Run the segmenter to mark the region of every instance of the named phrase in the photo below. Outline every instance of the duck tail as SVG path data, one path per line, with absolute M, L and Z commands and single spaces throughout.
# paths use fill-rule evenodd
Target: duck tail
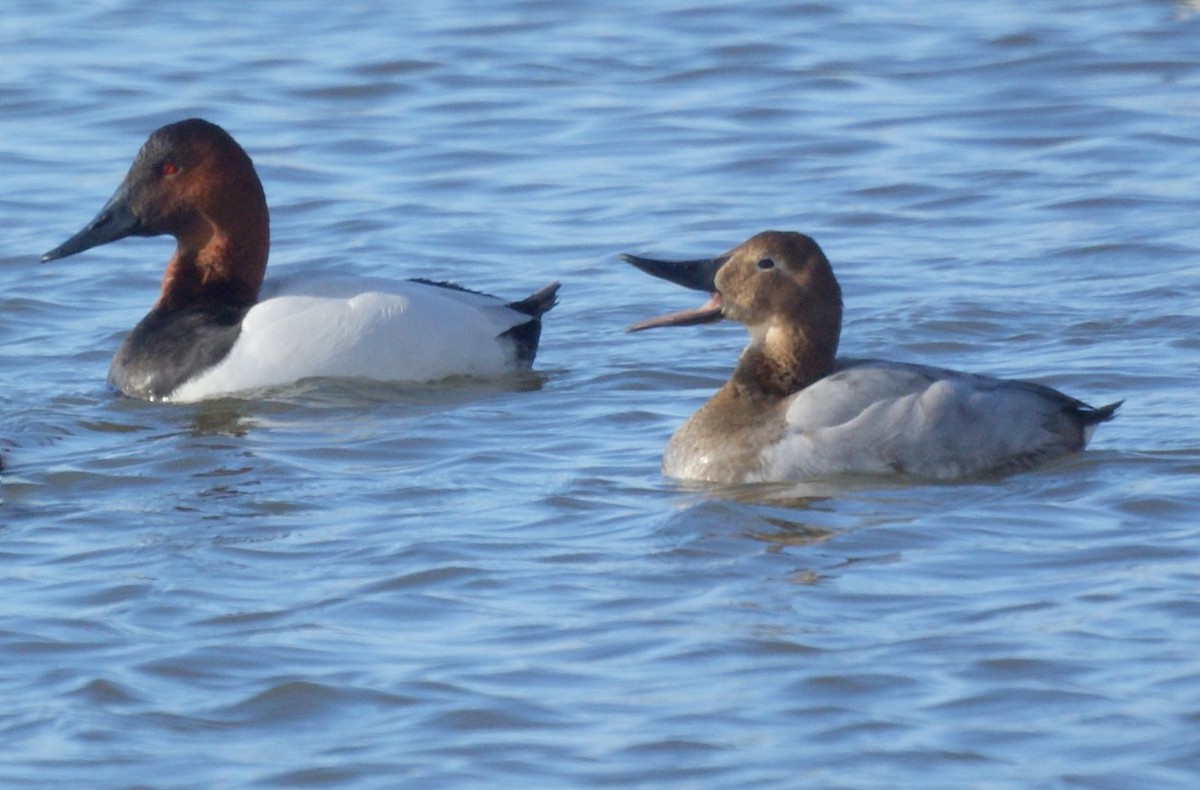
M 535 319 L 539 318 L 557 304 L 557 293 L 561 285 L 558 281 L 554 281 L 523 300 L 511 302 L 506 306 L 511 309 Z
M 1125 402 L 1121 400 L 1101 407 L 1092 407 L 1082 403 L 1075 407 L 1074 412 L 1079 421 L 1082 434 L 1082 441 L 1080 449 L 1089 442 L 1097 426 L 1114 418 L 1117 410 Z
M 1123 404 L 1124 400 L 1122 400 L 1100 407 L 1093 407 L 1082 405 L 1075 410 L 1080 418 L 1084 426 L 1093 426 L 1113 419 L 1118 408 Z
M 519 313 L 529 316 L 529 320 L 520 323 L 510 328 L 500 336 L 513 343 L 516 359 L 522 367 L 531 367 L 534 361 L 540 340 L 541 326 L 541 316 L 557 304 L 557 292 L 560 287 L 560 282 L 552 282 L 527 298 L 507 304 L 507 307 Z

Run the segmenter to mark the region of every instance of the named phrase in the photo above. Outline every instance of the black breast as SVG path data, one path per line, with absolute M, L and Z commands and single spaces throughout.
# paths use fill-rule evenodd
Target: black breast
M 240 333 L 242 319 L 248 308 L 198 306 L 180 310 L 155 310 L 146 315 L 125 339 L 114 356 L 108 375 L 108 382 L 125 394 L 139 398 L 164 399 L 185 382 L 221 361 L 228 353 Z

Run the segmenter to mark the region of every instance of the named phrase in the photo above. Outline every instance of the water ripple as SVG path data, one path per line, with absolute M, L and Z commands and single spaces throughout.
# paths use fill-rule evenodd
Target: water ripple
M 1052 8 L 938 5 L 915 17 L 907 5 L 671 3 L 585 7 L 521 0 L 463 9 L 362 1 L 327 7 L 217 3 L 163 6 L 116 0 L 96 5 L 15 3 L 3 21 L 0 296 L 0 521 L 3 604 L 5 786 L 370 787 L 556 786 L 984 786 L 1191 787 L 1196 773 L 1197 615 L 1196 281 L 1198 18 L 1187 3 L 1079 2 Z M 536 375 L 496 383 L 454 382 L 418 388 L 312 381 L 255 398 L 170 408 L 113 397 L 103 382 L 113 348 L 153 301 L 169 240 L 131 240 L 42 267 L 36 258 L 95 215 L 152 127 L 194 114 L 226 125 L 255 157 L 272 207 L 272 270 L 446 279 L 513 296 L 562 279 L 562 302 L 548 318 Z M 692 296 L 633 273 L 616 254 L 713 255 L 766 227 L 811 231 L 832 257 L 847 299 L 843 352 L 1039 379 L 1092 402 L 1127 401 L 1088 453 L 1018 477 L 947 486 L 854 479 L 717 489 L 663 480 L 657 466 L 668 435 L 727 375 L 745 336 L 736 325 L 626 336 L 629 322 L 691 304 Z

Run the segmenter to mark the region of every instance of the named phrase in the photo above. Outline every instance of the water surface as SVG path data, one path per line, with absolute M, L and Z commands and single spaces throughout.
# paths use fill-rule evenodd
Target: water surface
M 171 4 L 110 0 L 100 3 L 10 3 L 0 26 L 0 454 L 0 645 L 4 787 L 1005 787 L 1193 787 L 1200 773 L 1199 412 L 1200 20 L 1191 4 L 1166 2 L 934 3 L 915 16 L 908 4 L 502 3 Z M 548 317 L 536 375 L 503 382 L 402 387 L 313 382 L 260 398 L 171 407 L 116 398 L 103 382 L 111 352 L 153 300 L 170 240 L 132 239 L 43 267 L 36 259 L 91 219 L 154 127 L 195 114 L 224 125 L 255 158 L 272 208 L 272 269 L 445 279 L 516 298 L 559 278 L 562 303 Z M 649 279 L 618 261 L 617 252 L 693 256 L 719 253 L 766 227 L 814 234 L 835 264 L 848 304 L 842 351 L 1040 380 L 1096 404 L 1127 400 L 1087 453 L 1021 476 L 951 485 L 851 480 L 728 490 L 679 486 L 657 473 L 668 435 L 726 376 L 745 335 L 734 324 L 624 336 L 631 321 L 693 304 L 695 295 Z

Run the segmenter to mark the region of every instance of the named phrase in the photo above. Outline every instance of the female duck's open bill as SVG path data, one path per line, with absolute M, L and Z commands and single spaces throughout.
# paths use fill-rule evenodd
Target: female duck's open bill
M 683 326 L 714 322 L 722 318 L 722 301 L 715 284 L 716 273 L 729 260 L 727 255 L 711 259 L 683 261 L 662 261 L 625 254 L 620 257 L 646 273 L 688 288 L 711 293 L 710 300 L 698 308 L 673 313 L 637 322 L 626 328 L 629 333 L 662 326 Z

